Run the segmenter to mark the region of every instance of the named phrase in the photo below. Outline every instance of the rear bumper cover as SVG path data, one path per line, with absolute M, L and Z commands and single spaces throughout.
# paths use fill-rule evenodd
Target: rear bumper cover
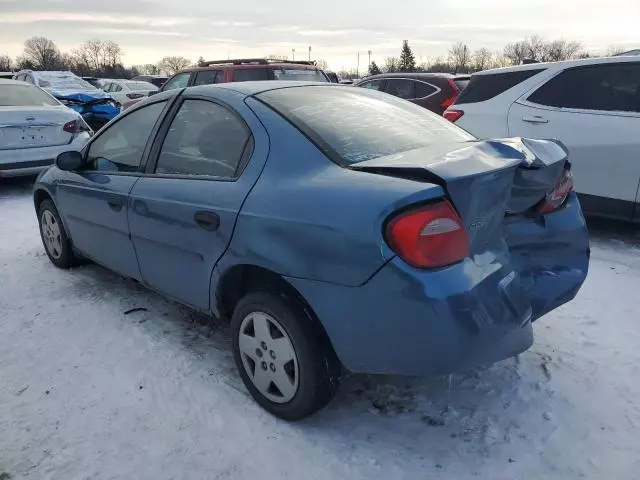
M 84 132 L 75 137 L 71 143 L 67 144 L 48 147 L 30 148 L 7 150 L 0 150 L 0 177 L 9 177 L 35 175 L 44 169 L 53 164 L 56 157 L 61 153 L 67 151 L 80 151 L 91 137 L 88 133 Z
M 578 202 L 573 197 L 563 210 L 548 216 L 550 224 L 536 227 L 544 229 L 548 240 L 540 241 L 538 252 L 530 240 L 525 244 L 529 232 L 520 232 L 515 224 L 506 227 L 508 237 L 522 237 L 515 257 L 516 275 L 509 256 L 488 254 L 436 271 L 423 271 L 411 268 L 398 258 L 391 260 L 371 280 L 361 287 L 349 287 L 293 278 L 287 278 L 308 301 L 328 333 L 338 357 L 348 369 L 355 372 L 420 375 L 449 373 L 495 362 L 516 355 L 529 348 L 533 341 L 532 321 L 574 297 L 587 275 L 589 257 L 588 236 Z M 504 282 L 514 276 L 520 292 L 510 292 Z M 526 254 L 533 256 L 533 262 L 522 260 Z M 524 294 L 528 302 L 524 308 L 521 296 Z M 549 229 L 554 229 L 553 238 L 549 240 Z

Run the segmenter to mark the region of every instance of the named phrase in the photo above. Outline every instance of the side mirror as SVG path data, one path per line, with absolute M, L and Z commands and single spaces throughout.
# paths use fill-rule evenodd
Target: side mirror
M 83 162 L 83 158 L 81 153 L 77 151 L 68 151 L 62 153 L 58 155 L 55 161 L 55 165 L 61 170 L 66 171 L 70 171 L 77 170 L 81 167 Z

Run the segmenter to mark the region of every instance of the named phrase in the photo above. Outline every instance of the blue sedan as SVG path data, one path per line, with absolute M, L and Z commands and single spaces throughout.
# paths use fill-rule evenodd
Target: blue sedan
M 589 237 L 575 192 L 565 147 L 552 141 L 521 139 L 479 141 L 449 122 L 416 105 L 376 91 L 294 82 L 248 82 L 202 86 L 166 92 L 150 97 L 108 124 L 80 151 L 65 152 L 37 180 L 34 197 L 44 247 L 53 265 L 64 269 L 88 259 L 193 308 L 231 321 L 233 353 L 244 383 L 257 402 L 268 411 L 289 421 L 306 417 L 327 404 L 335 392 L 342 367 L 354 372 L 421 375 L 449 373 L 515 356 L 533 345 L 532 322 L 575 297 L 588 273 Z

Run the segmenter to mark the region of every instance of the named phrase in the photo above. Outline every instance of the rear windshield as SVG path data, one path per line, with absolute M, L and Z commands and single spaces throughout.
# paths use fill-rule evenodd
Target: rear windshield
M 142 81 L 127 81 L 122 83 L 130 89 L 137 90 L 157 90 L 156 86 L 148 82 Z
M 321 71 L 317 70 L 313 70 L 291 69 L 283 68 L 285 69 L 273 69 L 275 80 L 309 81 L 328 82 L 327 78 Z
M 470 81 L 469 77 L 464 79 L 454 79 L 455 84 L 457 85 L 460 91 L 462 91 L 466 88 Z
M 285 67 L 281 68 L 276 67 L 274 68 L 258 68 L 240 69 L 234 70 L 234 76 L 233 78 L 235 82 L 249 81 L 268 80 L 308 81 L 329 82 L 326 77 L 320 70 L 315 70 L 288 68 Z
M 474 75 L 466 87 L 455 102 L 458 106 L 460 104 L 477 103 L 491 99 L 524 81 L 544 71 L 544 69 L 534 69 L 530 70 L 524 70 L 511 72 L 491 74 Z
M 435 144 L 473 140 L 474 137 L 441 117 L 421 107 L 386 94 L 372 90 L 340 87 L 308 86 L 273 90 L 261 93 L 257 97 L 282 115 L 302 131 L 333 160 L 342 166 Z
M 36 87 L 28 85 L 0 85 L 0 106 L 58 106 L 61 104 L 48 94 Z
M 94 86 L 78 77 L 70 73 L 51 74 L 51 73 L 40 72 L 37 78 L 38 83 L 40 87 L 64 90 L 69 90 L 92 91 L 97 90 Z

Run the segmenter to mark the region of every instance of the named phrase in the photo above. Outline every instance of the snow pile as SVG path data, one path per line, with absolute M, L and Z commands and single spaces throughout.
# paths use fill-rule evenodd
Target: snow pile
M 536 343 L 529 352 L 486 369 L 440 378 L 348 376 L 339 395 L 329 407 L 304 423 L 288 424 L 265 414 L 248 396 L 237 375 L 230 350 L 227 327 L 167 301 L 137 285 L 91 264 L 65 273 L 51 266 L 41 245 L 28 184 L 14 182 L 0 187 L 0 432 L 0 478 L 103 479 L 129 478 L 150 479 L 415 479 L 419 478 L 466 479 L 634 479 L 640 469 L 640 333 L 638 326 L 638 287 L 640 283 L 640 248 L 632 242 L 595 237 L 590 277 L 576 300 L 536 323 Z

